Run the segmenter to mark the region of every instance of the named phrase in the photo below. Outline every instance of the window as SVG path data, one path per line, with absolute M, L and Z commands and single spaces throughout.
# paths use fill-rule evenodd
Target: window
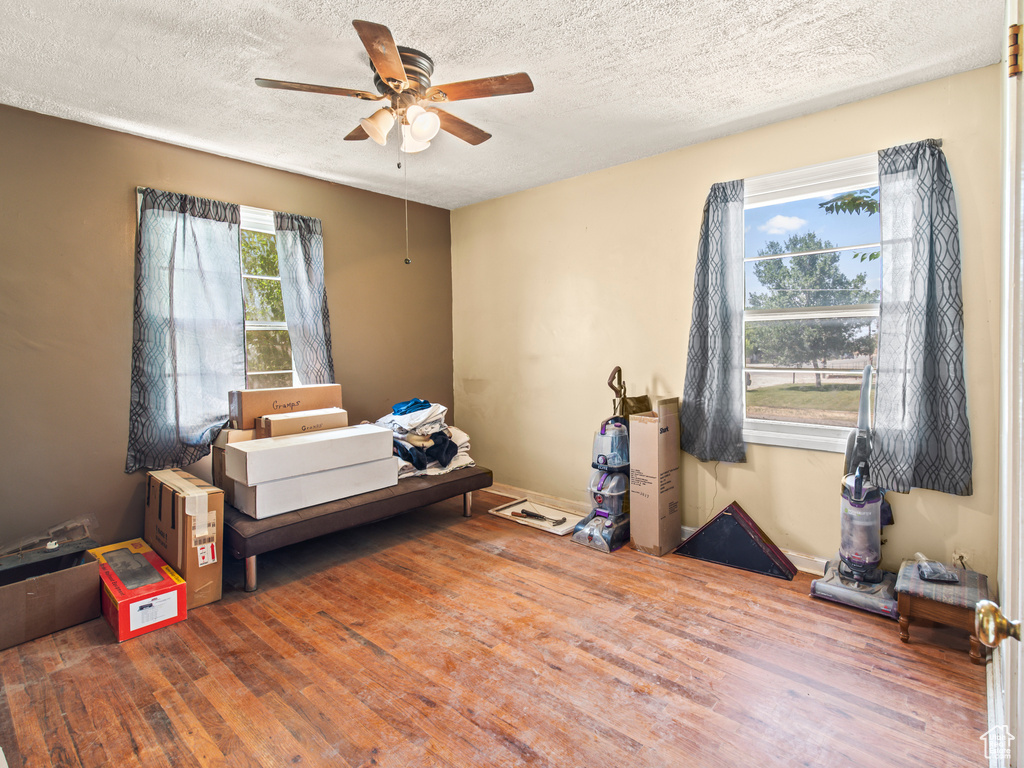
M 877 155 L 870 155 L 746 180 L 744 208 L 744 361 L 745 403 L 744 440 L 750 442 L 844 452 L 850 428 L 856 427 L 863 368 L 876 361 L 881 273 Z
M 240 252 L 245 328 L 246 388 L 288 387 L 298 383 L 294 371 L 291 343 L 286 321 L 279 268 L 273 212 L 240 205 Z

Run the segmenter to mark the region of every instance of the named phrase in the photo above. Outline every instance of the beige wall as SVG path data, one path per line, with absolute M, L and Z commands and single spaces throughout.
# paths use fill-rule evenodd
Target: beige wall
M 593 429 L 611 410 L 611 393 L 604 384 L 612 367 L 621 364 L 630 393 L 682 394 L 691 310 L 694 263 L 703 203 L 711 184 L 824 162 L 931 137 L 943 139 L 958 198 L 963 248 L 967 370 L 974 455 L 974 495 L 965 499 L 926 491 L 890 495 L 896 519 L 884 551 L 889 567 L 918 550 L 937 558 L 949 558 L 954 545 L 973 552 L 973 566 L 995 575 L 996 525 L 1000 208 L 1000 67 L 994 66 L 457 210 L 452 213 L 454 309 L 455 395 L 462 426 L 471 434 L 474 458 L 493 469 L 498 482 L 571 500 L 584 501 Z M 694 527 L 735 499 L 782 548 L 820 557 L 832 557 L 838 546 L 841 454 L 750 445 L 746 465 L 703 464 L 685 454 L 682 471 L 684 523 Z
M 0 106 L 0 399 L 4 405 L 0 449 L 0 545 L 42 531 L 64 520 L 93 514 L 99 523 L 94 536 L 105 543 L 142 534 L 142 473 L 125 475 L 132 323 L 136 185 L 146 186 L 320 218 L 323 224 L 326 274 L 336 375 L 352 420 L 377 419 L 395 402 L 417 396 L 452 405 L 451 290 L 449 212 L 421 205 L 409 205 L 412 265 L 405 265 L 405 238 L 401 200 L 63 120 Z

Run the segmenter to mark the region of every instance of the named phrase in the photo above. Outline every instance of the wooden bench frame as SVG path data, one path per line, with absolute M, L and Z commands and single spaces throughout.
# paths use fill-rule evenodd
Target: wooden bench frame
M 494 483 L 491 470 L 477 466 L 452 471 L 446 474 L 403 478 L 394 486 L 258 520 L 243 513 L 229 505 L 225 505 L 224 551 L 232 556 L 245 561 L 245 591 L 250 592 L 257 590 L 257 556 L 279 548 L 364 524 L 391 517 L 461 495 L 463 499 L 463 516 L 471 517 L 471 492 L 489 487 Z

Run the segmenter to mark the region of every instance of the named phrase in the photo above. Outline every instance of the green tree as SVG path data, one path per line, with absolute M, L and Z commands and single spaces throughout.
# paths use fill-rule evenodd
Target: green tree
M 246 322 L 285 322 L 285 316 L 280 279 L 274 279 L 280 275 L 275 235 L 242 229 L 240 242 L 242 263 L 245 316 Z M 289 332 L 284 329 L 261 329 L 246 331 L 246 347 L 247 369 L 249 373 L 287 370 L 291 369 L 291 349 Z M 292 382 L 291 374 L 252 377 L 248 386 L 290 386 Z
M 879 213 L 879 187 L 875 187 L 842 193 L 818 205 L 828 213 L 843 213 L 858 214 L 865 213 L 869 216 Z M 880 258 L 880 251 L 856 253 L 853 256 L 861 261 L 872 261 Z
M 829 250 L 834 245 L 811 233 L 791 235 L 784 243 L 769 240 L 758 256 L 796 254 L 785 259 L 770 259 L 754 262 L 754 274 L 767 291 L 763 293 L 750 293 L 748 300 L 750 309 L 789 309 L 852 305 L 877 302 L 879 291 L 866 289 L 867 277 L 864 272 L 850 278 L 839 268 L 840 254 Z M 747 324 L 745 339 L 747 361 L 766 360 L 781 367 L 802 367 L 809 364 L 818 371 L 821 361 L 850 354 L 873 352 L 873 341 L 863 334 L 864 320 L 856 318 L 815 319 L 755 321 Z M 816 386 L 821 387 L 821 375 L 816 373 Z

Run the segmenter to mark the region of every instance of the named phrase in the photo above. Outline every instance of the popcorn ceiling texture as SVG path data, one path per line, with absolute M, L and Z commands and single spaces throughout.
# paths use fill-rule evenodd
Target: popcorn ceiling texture
M 315 0 L 221 0 L 217 2 L 112 0 L 0 0 L 0 103 L 138 135 L 450 209 L 995 63 L 1006 47 L 1002 0 L 657 0 L 489 3 L 470 0 L 328 3 Z M 393 135 L 386 146 L 341 139 L 377 106 L 356 99 L 257 88 L 256 76 L 374 91 L 368 59 L 350 21 L 363 19 L 388 25 L 399 44 L 421 49 L 435 60 L 434 84 L 523 71 L 533 77 L 535 93 L 447 104 L 448 110 L 494 135 L 475 148 L 443 132 L 423 154 L 403 156 Z

